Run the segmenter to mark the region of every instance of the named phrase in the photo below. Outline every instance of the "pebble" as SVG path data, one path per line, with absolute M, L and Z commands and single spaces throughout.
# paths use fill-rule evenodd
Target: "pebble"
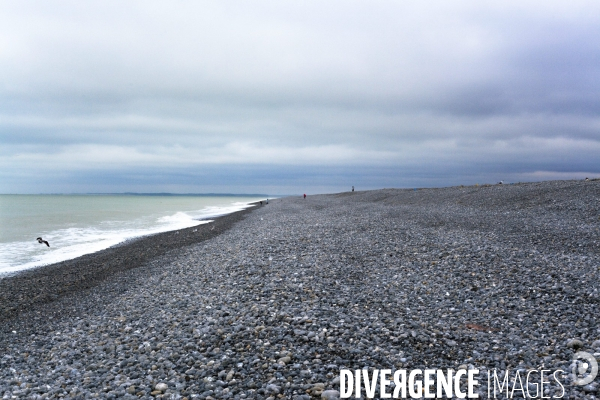
M 598 391 L 598 389 L 597 385 L 593 384 L 589 384 L 582 387 L 585 392 L 591 393 L 595 393 L 594 392 Z
M 156 383 L 155 390 L 157 390 L 163 392 L 167 390 L 168 389 L 168 385 L 164 383 L 158 383 L 157 385 Z
M 336 400 L 340 399 L 340 392 L 336 390 L 326 390 L 321 394 L 321 398 L 327 400 Z

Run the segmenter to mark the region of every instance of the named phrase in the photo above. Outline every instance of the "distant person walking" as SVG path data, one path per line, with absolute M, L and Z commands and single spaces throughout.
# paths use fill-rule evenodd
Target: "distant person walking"
M 352 186 L 352 192 L 354 192 L 354 186 Z
M 306 194 L 304 194 L 303 198 L 304 196 L 304 200 L 306 198 Z

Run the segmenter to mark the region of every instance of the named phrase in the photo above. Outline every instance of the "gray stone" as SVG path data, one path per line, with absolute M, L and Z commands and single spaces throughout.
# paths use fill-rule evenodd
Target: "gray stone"
M 159 391 L 164 392 L 168 389 L 168 385 L 165 383 L 159 383 L 155 385 L 154 389 Z
M 566 345 L 569 348 L 578 349 L 583 347 L 583 342 L 580 340 L 576 339 L 572 339 L 568 341 Z
M 584 386 L 583 385 L 583 390 L 588 393 L 593 393 L 599 390 L 596 384 L 589 384 Z
M 266 390 L 270 393 L 277 394 L 279 394 L 281 390 L 281 387 L 273 384 L 269 384 L 266 386 Z
M 340 392 L 336 390 L 326 390 L 322 392 L 321 397 L 322 399 L 329 400 L 336 400 L 340 399 Z

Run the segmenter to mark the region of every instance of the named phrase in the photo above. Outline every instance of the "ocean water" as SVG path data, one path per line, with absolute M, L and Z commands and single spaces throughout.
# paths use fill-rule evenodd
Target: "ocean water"
M 182 229 L 209 222 L 211 218 L 240 210 L 249 207 L 249 203 L 265 199 L 260 197 L 243 196 L 173 195 L 0 195 L 0 276 L 35 267 L 71 259 L 107 248 L 133 238 L 168 231 Z M 36 238 L 41 237 L 49 242 L 50 247 L 37 243 Z

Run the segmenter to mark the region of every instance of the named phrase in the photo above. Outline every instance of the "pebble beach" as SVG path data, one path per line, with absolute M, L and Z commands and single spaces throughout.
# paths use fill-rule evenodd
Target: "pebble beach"
M 489 371 L 523 371 L 538 369 L 570 371 L 574 352 L 585 351 L 600 359 L 600 180 L 469 186 L 433 189 L 386 189 L 277 199 L 196 227 L 147 237 L 77 259 L 0 279 L 0 398 L 62 399 L 300 399 L 338 399 L 340 369 L 479 369 L 482 377 Z M 564 399 L 593 399 L 600 396 L 600 378 L 580 387 L 564 376 Z M 559 396 L 561 387 L 552 383 L 545 386 L 544 396 Z M 488 397 L 485 378 L 479 388 L 482 398 Z

